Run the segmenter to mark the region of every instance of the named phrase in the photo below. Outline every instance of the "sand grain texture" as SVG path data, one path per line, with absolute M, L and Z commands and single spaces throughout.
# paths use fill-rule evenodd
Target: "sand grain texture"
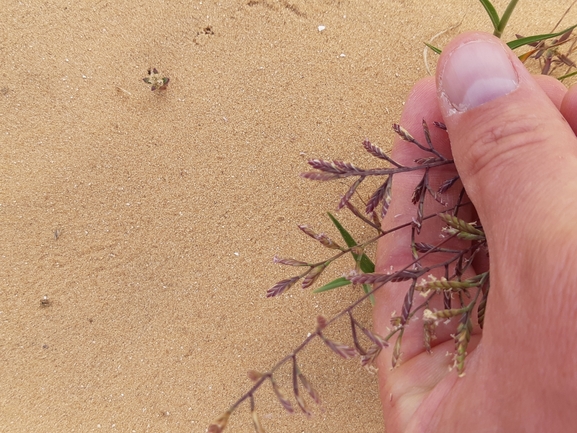
M 346 189 L 345 183 L 319 184 L 298 177 L 309 157 L 344 159 L 367 166 L 373 161 L 360 147 L 365 138 L 387 149 L 392 139 L 390 124 L 398 120 L 404 98 L 413 83 L 426 74 L 422 60 L 422 43 L 466 14 L 462 27 L 439 39 L 440 46 L 459 30 L 490 29 L 483 10 L 474 0 L 442 2 L 390 1 L 266 0 L 121 2 L 19 2 L 6 0 L 1 10 L 0 152 L 0 430 L 4 432 L 82 432 L 101 431 L 200 432 L 248 388 L 247 369 L 266 370 L 298 344 L 313 327 L 317 314 L 333 315 L 358 296 L 347 289 L 318 296 L 295 288 L 279 299 L 265 299 L 265 290 L 292 270 L 271 264 L 273 255 L 313 260 L 327 253 L 298 232 L 297 222 L 337 235 L 326 216 Z M 320 344 L 313 344 L 302 358 L 302 369 L 324 397 L 324 412 L 315 408 L 313 419 L 283 413 L 268 385 L 257 394 L 257 406 L 267 432 L 381 432 L 383 427 L 374 377 L 363 372 L 356 361 L 341 361 Z M 542 1 L 537 11 L 522 3 L 510 26 L 524 34 L 551 29 L 569 1 Z M 171 78 L 166 92 L 152 92 L 142 80 L 151 66 Z M 230 432 L 253 432 L 246 405 L 231 418 Z M 347 340 L 346 328 L 333 332 L 334 339 Z M 358 315 L 368 322 L 368 308 Z M 340 275 L 336 269 L 323 282 Z M 45 295 L 51 305 L 40 306 Z

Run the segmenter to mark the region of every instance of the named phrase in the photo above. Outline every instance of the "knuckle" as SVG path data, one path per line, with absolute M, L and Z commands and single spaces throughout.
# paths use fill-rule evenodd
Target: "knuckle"
M 543 149 L 543 145 L 552 138 L 552 133 L 555 129 L 550 124 L 546 125 L 538 116 L 524 117 L 511 117 L 505 121 L 493 122 L 483 125 L 476 129 L 476 134 L 472 139 L 466 155 L 466 166 L 470 177 L 484 179 L 498 179 L 503 172 L 519 166 L 524 161 L 535 160 Z

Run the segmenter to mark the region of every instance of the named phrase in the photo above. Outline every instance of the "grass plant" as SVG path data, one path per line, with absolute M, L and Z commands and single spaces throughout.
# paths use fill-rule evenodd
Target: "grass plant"
M 254 384 L 216 420 L 208 428 L 208 433 L 221 433 L 226 427 L 229 417 L 242 404 L 248 401 L 255 431 L 261 433 L 265 431 L 256 409 L 254 395 L 268 381 L 281 406 L 292 414 L 297 408 L 307 416 L 312 413 L 304 397 L 320 404 L 319 394 L 304 374 L 298 357 L 314 338 L 321 340 L 332 352 L 345 359 L 359 357 L 362 366 L 370 369 L 383 348 L 393 344 L 392 368 L 401 363 L 403 335 L 408 326 L 423 326 L 423 345 L 428 352 L 434 345 L 435 331 L 441 322 L 454 319 L 454 342 L 453 367 L 456 374 L 463 375 L 466 367 L 467 347 L 474 327 L 483 328 L 486 308 L 490 307 L 490 270 L 472 275 L 472 264 L 476 257 L 487 256 L 489 251 L 482 224 L 460 218 L 463 209 L 472 207 L 457 174 L 435 183 L 435 172 L 454 166 L 454 162 L 435 148 L 430 128 L 436 128 L 435 133 L 445 133 L 446 127 L 435 118 L 422 121 L 423 143 L 399 124 L 392 125 L 394 132 L 410 145 L 419 149 L 422 155 L 409 165 L 396 161 L 368 140 L 363 141 L 363 149 L 378 160 L 377 168 L 364 169 L 348 162 L 313 159 L 307 161 L 312 170 L 301 175 L 306 179 L 325 182 L 340 179 L 351 178 L 351 185 L 339 201 L 338 209 L 347 209 L 374 231 L 374 235 L 360 242 L 329 212 L 329 217 L 343 239 L 333 239 L 304 225 L 298 226 L 302 232 L 326 248 L 330 255 L 320 260 L 301 260 L 275 257 L 274 262 L 294 269 L 291 276 L 276 283 L 266 293 L 268 297 L 280 296 L 297 284 L 304 289 L 312 287 L 323 273 L 337 260 L 349 255 L 354 259 L 355 267 L 349 274 L 315 289 L 316 293 L 337 289 L 351 284 L 364 291 L 361 297 L 332 318 L 319 316 L 314 331 L 297 347 L 266 372 L 249 371 L 248 376 Z M 507 44 L 513 49 L 530 48 L 518 57 L 525 62 L 538 62 L 541 73 L 565 79 L 577 74 L 572 56 L 575 50 L 574 25 L 557 32 L 560 21 L 551 32 L 512 40 Z M 354 317 L 358 306 L 373 299 L 373 294 L 388 284 L 402 281 L 409 283 L 399 314 L 391 318 L 390 333 L 379 336 Z M 410 230 L 412 259 L 401 268 L 387 273 L 378 273 L 365 250 L 380 239 L 399 230 Z M 386 230 L 381 229 L 381 220 L 386 216 L 392 201 L 391 188 L 400 173 L 419 172 L 422 178 L 412 193 L 414 215 L 411 221 Z M 501 37 L 518 0 L 512 0 L 500 17 L 490 0 L 480 0 L 490 19 L 495 36 Z M 350 323 L 350 342 L 346 344 L 332 340 L 324 333 L 332 324 L 344 319 Z M 420 243 L 417 238 L 421 231 L 430 230 L 427 222 L 439 218 L 444 224 L 436 244 Z M 280 368 L 287 364 L 292 367 L 292 398 L 288 398 L 274 376 Z M 371 194 L 359 193 L 366 180 L 374 177 L 380 178 L 380 185 Z M 458 201 L 450 207 L 444 199 L 450 189 L 458 189 Z M 427 208 L 433 201 L 443 205 L 444 211 L 428 213 Z M 434 52 L 441 53 L 440 49 L 427 44 Z M 433 278 L 432 271 L 443 276 Z M 441 309 L 433 309 L 433 305 L 442 305 Z M 369 197 L 364 203 L 358 197 Z M 421 320 L 411 321 L 418 316 Z

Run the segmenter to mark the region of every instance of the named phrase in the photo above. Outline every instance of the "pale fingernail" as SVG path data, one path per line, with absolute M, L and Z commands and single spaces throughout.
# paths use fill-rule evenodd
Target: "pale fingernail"
M 439 77 L 439 89 L 441 97 L 448 106 L 449 114 L 453 112 L 464 112 L 509 93 L 516 89 L 519 83 L 518 76 L 504 48 L 498 43 L 485 40 L 479 40 L 466 43 L 455 49 L 449 56 Z

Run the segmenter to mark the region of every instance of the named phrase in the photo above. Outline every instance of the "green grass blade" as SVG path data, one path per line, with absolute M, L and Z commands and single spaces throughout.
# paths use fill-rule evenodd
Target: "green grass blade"
M 371 286 L 367 284 L 364 284 L 362 285 L 364 293 L 367 294 L 372 290 Z M 371 303 L 371 305 L 375 306 L 375 301 L 374 296 L 372 293 L 369 297 L 369 299 Z
M 328 216 L 339 231 L 343 239 L 349 248 L 357 245 L 356 241 L 353 238 L 350 234 L 330 212 L 328 212 Z M 354 252 L 353 255 L 355 255 Z
M 573 76 L 577 75 L 577 71 L 576 71 L 569 73 L 559 77 L 558 80 L 561 81 L 567 78 L 573 77 Z
M 373 273 L 375 269 L 375 265 L 366 254 L 359 255 L 350 251 L 355 260 L 358 264 L 363 273 Z M 351 235 L 329 211 L 328 215 L 335 226 L 336 226 L 345 242 L 349 248 L 356 246 L 358 244 Z M 350 281 L 345 279 L 344 277 L 341 277 L 312 292 L 315 293 L 321 292 L 344 286 L 350 284 Z M 372 290 L 371 286 L 367 284 L 363 284 L 362 287 L 365 294 L 367 294 Z M 369 298 L 372 305 L 375 304 L 374 296 L 371 294 Z
M 490 18 L 495 32 L 497 32 L 499 27 L 500 20 L 498 15 L 494 7 L 490 1 L 488 0 L 480 0 L 481 3 L 485 9 Z
M 511 15 L 517 4 L 518 0 L 511 0 L 508 5 L 503 15 L 499 21 L 498 25 L 495 29 L 494 35 L 500 38 L 506 26 Z
M 363 254 L 360 261 L 360 269 L 361 269 L 363 273 L 373 273 L 375 270 L 375 266 L 374 264 L 369 258 L 366 254 Z
M 424 42 L 425 45 L 434 52 L 440 55 L 442 52 L 442 50 L 428 43 Z
M 544 34 L 531 36 L 518 39 L 507 42 L 507 44 L 512 50 L 531 43 L 545 40 L 553 38 L 561 35 L 568 31 L 573 29 L 577 27 L 577 24 L 559 32 L 555 33 Z
M 328 283 L 323 286 L 313 290 L 313 293 L 319 293 L 348 285 L 352 284 L 351 283 L 350 281 L 343 277 L 334 280 Z
M 334 225 L 336 226 L 340 233 L 343 239 L 349 248 L 353 247 L 358 244 L 350 234 L 331 213 L 328 213 L 329 216 Z M 358 254 L 351 252 L 355 260 L 359 262 L 360 269 L 365 273 L 370 273 L 374 272 L 375 267 L 373 262 L 364 254 L 359 258 Z
M 339 278 L 334 280 L 314 290 L 313 289 L 313 293 L 319 293 L 331 290 L 351 284 L 349 280 L 343 277 Z M 365 294 L 367 294 L 372 290 L 371 286 L 367 284 L 363 284 L 362 287 Z M 375 303 L 374 296 L 371 294 L 369 297 L 371 304 L 374 305 Z

